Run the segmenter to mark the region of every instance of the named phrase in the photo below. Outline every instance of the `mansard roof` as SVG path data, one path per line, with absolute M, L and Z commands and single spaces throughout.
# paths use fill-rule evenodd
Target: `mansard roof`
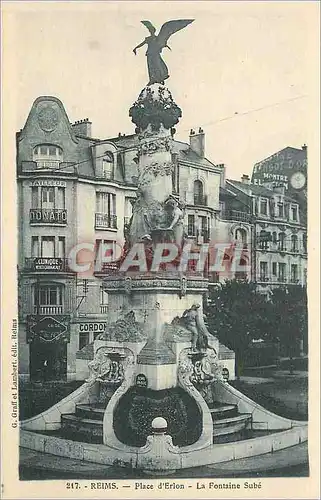
M 278 194 L 277 192 L 264 186 L 253 184 L 247 184 L 241 181 L 233 180 L 231 179 L 227 179 L 227 182 L 233 186 L 249 196 L 259 196 L 264 197 L 271 198 Z M 284 199 L 287 201 L 295 203 L 299 203 L 297 200 L 285 194 Z

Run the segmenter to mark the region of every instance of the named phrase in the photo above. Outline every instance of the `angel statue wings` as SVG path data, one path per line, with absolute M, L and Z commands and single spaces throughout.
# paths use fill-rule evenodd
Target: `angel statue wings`
M 149 77 L 149 81 L 148 85 L 152 85 L 154 83 L 164 84 L 164 82 L 169 76 L 168 69 L 161 56 L 161 52 L 165 47 L 171 50 L 167 43 L 171 35 L 187 26 L 189 24 L 195 21 L 190 19 L 188 20 L 172 20 L 164 23 L 160 30 L 158 35 L 156 35 L 156 29 L 150 21 L 145 20 L 140 22 L 150 31 L 150 36 L 146 37 L 144 41 L 138 45 L 133 50 L 135 56 L 137 49 L 147 44 L 147 51 L 146 53 Z

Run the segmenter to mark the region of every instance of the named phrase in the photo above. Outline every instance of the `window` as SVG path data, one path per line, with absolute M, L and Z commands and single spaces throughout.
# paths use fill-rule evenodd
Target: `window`
M 307 253 L 307 234 L 305 233 L 303 233 L 302 240 L 303 245 L 303 249 L 304 253 Z
M 269 200 L 269 211 L 270 215 L 272 218 L 275 217 L 275 204 L 273 200 Z
M 54 208 L 54 204 L 55 198 L 54 193 L 55 195 L 54 188 L 52 187 L 45 187 L 41 189 L 41 204 L 42 208 Z
M 52 283 L 54 284 L 34 284 L 34 310 L 36 314 L 61 314 L 63 311 L 63 285 L 59 285 Z
M 103 240 L 97 239 L 96 242 L 95 266 L 95 271 L 101 272 L 108 269 L 110 270 L 117 269 L 116 261 L 111 260 L 110 262 L 104 262 L 104 259 L 108 257 L 112 259 L 113 258 L 117 258 L 118 254 L 117 252 L 118 250 L 116 241 L 110 240 Z
M 63 155 L 62 149 L 60 147 L 53 145 L 39 145 L 34 148 L 33 153 L 34 157 L 44 157 L 61 158 Z
M 298 221 L 298 207 L 296 206 L 291 206 L 291 217 L 293 221 Z
M 31 257 L 35 258 L 38 257 L 43 257 L 52 258 L 57 256 L 59 258 L 65 258 L 65 237 L 58 237 L 57 242 L 57 248 L 56 243 L 55 237 L 47 236 L 37 237 L 39 236 L 32 236 L 31 245 Z
M 235 232 L 235 240 L 238 242 L 245 244 L 247 243 L 247 234 L 246 230 L 241 228 L 237 228 Z
M 56 190 L 55 194 L 56 196 L 55 204 L 55 208 L 62 209 L 66 208 L 65 207 L 65 188 L 58 187 Z
M 268 281 L 268 275 L 267 277 L 268 271 L 268 263 L 264 261 L 261 261 L 260 264 L 260 281 Z
M 280 234 L 279 232 L 279 245 L 278 247 L 279 251 L 286 251 L 286 237 L 285 233 L 281 232 Z
M 298 279 L 298 265 L 296 264 L 292 264 L 291 267 L 291 281 L 292 283 L 296 283 Z
M 63 161 L 63 153 L 62 149 L 58 146 L 47 144 L 49 145 L 40 145 L 35 147 L 33 151 L 33 159 L 37 164 L 37 168 L 58 168 L 61 161 Z
M 109 193 L 105 192 L 100 192 L 96 194 L 96 212 L 105 214 L 112 215 L 116 213 L 116 195 L 114 194 Z
M 202 236 L 207 239 L 208 237 L 208 221 L 207 217 L 203 216 L 200 216 L 199 219 L 200 219 L 201 231 L 201 236 Z
M 44 257 L 54 257 L 55 255 L 55 238 L 53 237 L 42 237 L 41 242 L 41 256 Z
M 260 213 L 263 215 L 267 215 L 267 201 L 268 200 L 264 199 L 260 201 Z
M 32 236 L 31 249 L 31 257 L 35 258 L 38 257 L 39 257 L 39 238 L 36 236 Z
M 273 276 L 277 276 L 277 264 L 278 263 L 274 262 L 272 264 L 272 274 Z
M 278 277 L 278 281 L 281 282 L 285 282 L 286 280 L 286 264 L 284 263 L 279 263 L 278 270 L 279 270 Z
M 38 187 L 32 187 L 32 191 L 31 198 L 32 198 L 31 203 L 31 207 L 33 208 L 37 208 L 39 207 L 38 196 Z
M 179 173 L 180 175 L 179 169 L 179 165 L 177 160 L 178 156 L 177 153 L 172 153 L 172 167 L 173 165 L 172 174 L 172 190 L 173 194 L 179 194 Z
M 107 180 L 112 180 L 114 176 L 114 161 L 113 154 L 111 153 L 107 153 L 105 158 L 103 158 L 102 165 L 102 176 Z
M 96 194 L 96 205 L 95 224 L 96 228 L 106 229 L 111 228 L 117 229 L 116 204 L 116 195 L 109 193 L 101 192 Z
M 135 198 L 125 197 L 125 211 L 124 222 L 125 226 L 126 224 L 128 225 L 132 216 L 133 210 L 136 200 Z
M 108 312 L 108 294 L 104 291 L 103 287 L 101 287 L 100 302 L 100 312 L 103 314 L 107 314 Z
M 277 233 L 274 231 L 272 234 L 272 240 L 273 244 L 276 244 L 277 242 Z
M 199 180 L 195 180 L 194 183 L 194 204 L 197 205 L 203 205 L 205 202 L 204 194 L 203 189 L 203 183 Z
M 268 244 L 270 236 L 270 233 L 267 232 L 263 230 L 261 232 L 260 230 L 259 241 L 259 245 L 260 249 L 265 250 L 269 249 L 268 248 Z
M 195 224 L 195 216 L 190 214 L 189 216 L 188 214 L 188 236 L 194 236 L 196 235 Z
M 284 203 L 282 202 L 278 202 L 277 206 L 278 208 L 278 217 L 283 218 L 284 216 Z
M 65 258 L 65 237 L 58 237 L 58 258 Z
M 291 251 L 293 252 L 297 252 L 298 250 L 298 239 L 296 234 L 293 234 L 291 237 Z
M 79 350 L 80 350 L 84 347 L 89 344 L 89 332 L 79 332 Z
M 33 185 L 31 196 L 31 205 L 33 209 L 40 209 L 38 208 L 47 209 L 58 209 L 62 210 L 65 209 L 65 187 L 34 187 Z

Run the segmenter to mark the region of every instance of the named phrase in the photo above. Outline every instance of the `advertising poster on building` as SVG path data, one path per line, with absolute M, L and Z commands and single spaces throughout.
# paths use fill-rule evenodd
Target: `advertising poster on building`
M 175 498 L 313 499 L 319 496 L 320 461 L 319 312 L 319 162 L 319 2 L 293 2 L 196 2 L 82 1 L 2 2 L 2 255 L 1 492 L 3 499 L 98 498 Z

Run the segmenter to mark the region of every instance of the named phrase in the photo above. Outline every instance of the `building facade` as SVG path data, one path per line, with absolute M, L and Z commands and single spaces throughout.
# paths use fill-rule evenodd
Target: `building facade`
M 251 272 L 251 280 L 257 283 L 259 289 L 263 294 L 277 286 L 296 285 L 306 286 L 307 278 L 307 244 L 306 211 L 302 210 L 298 199 L 285 195 L 285 186 L 267 187 L 250 183 L 248 176 L 243 176 L 242 181 L 227 180 L 226 185 L 229 191 L 235 194 L 237 199 L 244 201 L 244 207 L 248 206 L 248 215 L 251 219 L 252 235 L 250 252 L 252 261 Z

